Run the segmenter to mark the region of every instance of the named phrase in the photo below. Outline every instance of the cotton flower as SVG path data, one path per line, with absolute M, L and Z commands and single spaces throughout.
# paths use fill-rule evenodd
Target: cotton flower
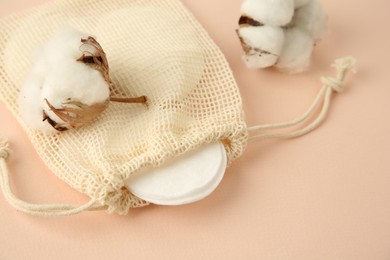
M 264 68 L 274 66 L 279 69 L 286 72 L 293 73 L 304 71 L 310 64 L 313 47 L 317 41 L 321 39 L 326 30 L 327 17 L 319 1 L 320 0 L 297 0 L 293 1 L 287 0 L 244 0 L 241 9 L 242 15 L 239 21 L 239 28 L 237 32 L 245 53 L 243 58 L 248 68 Z
M 294 3 L 295 8 L 299 8 L 303 6 L 308 4 L 308 3 L 313 1 L 310 0 L 295 0 Z
M 322 6 L 318 0 L 313 0 L 315 1 L 310 1 L 307 5 L 303 6 L 295 11 L 295 14 L 292 22 L 294 26 L 299 28 L 305 31 L 312 37 L 315 42 L 321 39 L 322 35 L 326 32 L 327 28 L 327 16 L 323 10 Z
M 21 116 L 30 127 L 47 132 L 62 131 L 82 126 L 95 120 L 108 106 L 110 99 L 110 88 L 112 84 L 109 75 L 109 69 L 106 55 L 98 42 L 92 36 L 69 27 L 63 27 L 54 36 L 36 50 L 33 58 L 31 71 L 22 88 L 18 100 Z M 144 96 L 143 102 L 147 101 Z
M 287 30 L 285 34 L 285 41 L 284 45 L 283 50 L 275 67 L 282 71 L 293 73 L 298 73 L 303 71 L 307 69 L 310 64 L 310 60 L 313 47 L 313 39 L 306 33 L 299 28 L 292 28 Z
M 280 27 L 272 26 L 264 25 L 266 26 L 255 26 L 245 27 L 240 30 L 240 34 L 241 40 L 243 45 L 246 50 L 247 55 L 245 55 L 244 59 L 247 64 L 249 68 L 263 68 L 271 66 L 275 64 L 282 50 L 283 45 L 284 41 L 284 35 L 283 31 Z
M 293 16 L 294 12 L 294 0 L 244 0 L 241 9 L 243 16 L 247 16 L 252 18 L 264 24 L 276 26 L 282 26 L 288 24 L 291 20 Z

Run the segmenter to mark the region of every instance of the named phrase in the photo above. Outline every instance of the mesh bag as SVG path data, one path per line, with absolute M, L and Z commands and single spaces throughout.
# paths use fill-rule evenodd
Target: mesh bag
M 223 55 L 204 30 L 179 0 L 117 0 L 113 2 L 100 0 L 58 0 L 29 11 L 11 16 L 0 21 L 0 97 L 25 129 L 37 152 L 54 174 L 77 190 L 88 195 L 92 201 L 86 206 L 103 205 L 110 212 L 127 213 L 129 208 L 144 206 L 148 203 L 131 194 L 124 186 L 124 181 L 133 173 L 146 166 L 157 166 L 170 159 L 205 144 L 217 141 L 223 142 L 230 162 L 241 154 L 247 143 L 247 128 L 243 118 L 242 100 L 230 69 Z M 62 25 L 68 25 L 95 35 L 107 54 L 110 67 L 110 75 L 115 85 L 114 94 L 118 96 L 132 96 L 147 95 L 149 106 L 112 103 L 95 122 L 82 128 L 52 135 L 28 128 L 21 120 L 16 101 L 20 88 L 31 65 L 29 57 L 34 49 L 48 39 Z M 48 206 L 35 211 L 44 211 L 59 210 Z M 69 209 L 68 214 L 72 214 L 71 207 L 61 206 L 63 210 Z M 32 212 L 36 208 L 30 206 Z

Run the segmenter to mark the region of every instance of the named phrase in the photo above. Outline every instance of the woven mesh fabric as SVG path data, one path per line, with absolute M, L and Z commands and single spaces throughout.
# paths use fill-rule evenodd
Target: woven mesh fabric
M 126 214 L 130 208 L 148 205 L 124 188 L 124 181 L 133 173 L 146 166 L 158 166 L 166 160 L 180 155 L 201 145 L 219 140 L 224 143 L 230 162 L 241 154 L 247 144 L 247 133 L 239 91 L 224 56 L 205 31 L 179 0 L 59 0 L 22 13 L 7 17 L 0 21 L 0 96 L 22 125 L 41 158 L 56 175 L 75 189 L 108 206 L 108 210 Z M 16 102 L 20 87 L 31 65 L 30 56 L 34 49 L 49 38 L 61 25 L 68 25 L 95 35 L 107 54 L 111 77 L 116 86 L 115 96 L 134 96 L 147 95 L 149 105 L 112 103 L 94 123 L 78 129 L 56 134 L 47 134 L 27 128 L 21 120 Z

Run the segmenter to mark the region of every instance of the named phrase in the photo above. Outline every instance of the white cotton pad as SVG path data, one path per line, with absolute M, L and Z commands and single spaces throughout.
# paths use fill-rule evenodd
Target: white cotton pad
M 311 2 L 313 1 L 311 0 L 296 0 L 294 1 L 295 5 L 295 8 L 299 8 L 310 3 Z
M 293 16 L 294 12 L 294 0 L 245 0 L 241 7 L 241 12 L 242 14 L 260 22 L 264 24 L 278 26 L 282 26 L 288 24 L 291 20 Z
M 243 27 L 238 30 L 238 34 L 246 44 L 252 48 L 252 50 L 246 52 L 243 58 L 249 68 L 264 68 L 269 67 L 275 64 L 282 50 L 284 42 L 284 35 L 283 31 L 280 27 L 264 25 L 265 26 L 247 27 Z
M 294 16 L 293 22 L 294 26 L 299 28 L 305 31 L 310 34 L 314 41 L 318 41 L 327 30 L 327 22 L 328 18 L 321 4 L 318 0 L 314 0 L 302 7 L 297 9 Z
M 283 50 L 279 59 L 275 66 L 279 69 L 291 73 L 296 73 L 301 72 L 307 69 L 310 64 L 311 54 L 313 49 L 314 43 L 312 38 L 305 32 L 297 28 L 292 28 L 285 31 L 285 42 Z
M 126 186 L 133 194 L 142 199 L 149 202 L 160 205 L 181 205 L 197 201 L 207 196 L 214 191 L 224 176 L 227 164 L 227 158 L 225 149 L 221 142 L 216 142 L 202 147 L 176 158 L 157 168 L 148 168 L 134 174 L 125 182 Z

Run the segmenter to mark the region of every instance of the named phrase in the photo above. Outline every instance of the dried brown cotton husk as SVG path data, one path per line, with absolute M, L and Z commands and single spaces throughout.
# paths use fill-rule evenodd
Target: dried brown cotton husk
M 19 101 L 21 115 L 28 125 L 34 128 L 48 132 L 55 132 L 78 128 L 95 121 L 98 116 L 108 107 L 110 102 L 137 103 L 146 103 L 148 99 L 144 96 L 132 98 L 126 97 L 112 97 L 114 86 L 110 77 L 108 61 L 104 50 L 94 37 L 71 28 L 67 27 L 57 32 L 51 39 L 37 50 L 33 59 L 33 64 L 30 74 L 21 90 Z

